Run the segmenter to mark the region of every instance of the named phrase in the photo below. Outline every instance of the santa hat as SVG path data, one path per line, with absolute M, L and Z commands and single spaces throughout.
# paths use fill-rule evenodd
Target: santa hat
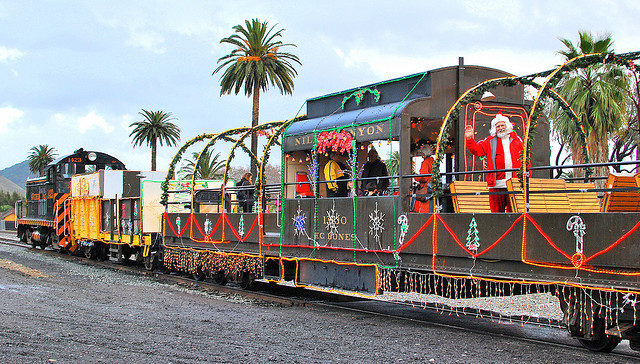
M 505 116 L 500 113 L 499 112 L 491 122 L 491 126 L 490 133 L 493 136 L 497 135 L 496 134 L 496 127 L 497 123 L 501 121 L 505 123 L 506 127 L 509 132 L 513 131 L 513 125 L 510 121 L 508 117 Z

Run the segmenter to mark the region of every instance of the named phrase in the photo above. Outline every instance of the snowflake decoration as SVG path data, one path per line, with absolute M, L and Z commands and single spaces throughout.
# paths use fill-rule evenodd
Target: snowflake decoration
M 207 218 L 204 223 L 204 231 L 207 236 L 212 232 L 212 228 L 213 228 L 211 220 L 208 218 Z
M 377 244 L 380 244 L 380 237 L 384 229 L 384 218 L 385 214 L 381 213 L 378 209 L 378 202 L 376 202 L 376 206 L 374 211 L 369 214 L 370 223 L 369 228 L 369 234 L 374 236 Z
M 330 233 L 337 234 L 338 232 L 338 227 L 340 220 L 340 215 L 335 209 L 335 202 L 334 200 L 333 206 L 331 210 L 327 211 L 327 219 L 326 228 L 329 232 Z
M 245 232 L 244 229 L 244 215 L 241 215 L 240 217 L 238 229 L 238 232 L 241 238 L 243 237 Z
M 302 235 L 305 231 L 306 218 L 305 214 L 301 211 L 300 206 L 298 206 L 297 213 L 297 215 L 293 218 L 291 219 L 294 221 L 295 235 L 298 236 Z

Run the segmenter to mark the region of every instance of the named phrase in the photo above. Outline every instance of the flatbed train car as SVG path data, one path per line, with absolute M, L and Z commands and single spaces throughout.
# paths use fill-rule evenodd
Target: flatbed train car
M 165 212 L 163 218 L 164 264 L 167 268 L 210 277 L 222 282 L 232 278 L 245 285 L 257 278 L 273 281 L 292 280 L 295 284 L 371 297 L 390 291 L 433 293 L 457 299 L 548 291 L 559 298 L 570 333 L 593 351 L 611 351 L 622 338 L 630 340 L 632 349 L 640 349 L 640 326 L 635 320 L 640 283 L 638 232 L 640 222 L 639 176 L 607 176 L 606 188 L 597 187 L 588 169 L 582 182 L 551 178 L 549 124 L 540 114 L 541 98 L 551 98 L 569 112 L 573 109 L 552 90 L 559 73 L 592 61 L 634 66 L 638 53 L 622 55 L 589 55 L 578 65 L 570 62 L 552 71 L 520 78 L 492 68 L 465 65 L 462 60 L 458 65 L 350 89 L 307 100 L 307 114 L 303 117 L 199 136 L 187 142 L 174 157 L 167 179 L 187 148 L 199 142 L 206 142 L 204 149 L 213 148 L 218 141 L 232 142 L 227 168 L 239 147 L 258 163 L 261 172 L 255 182 L 256 205 L 252 212 L 235 212 L 221 207 L 215 212 L 199 208 L 197 201 L 206 202 L 206 193 L 195 194 L 188 213 Z M 525 144 L 526 168 L 509 170 L 518 175 L 507 182 L 511 213 L 490 213 L 483 163 L 487 162 L 470 154 L 464 142 L 464 127 L 473 124 L 478 138 L 488 134 L 491 121 L 498 113 L 508 117 Z M 391 146 L 397 168 L 388 178 L 389 186 L 384 193 L 371 196 L 358 196 L 358 186 L 367 181 L 359 174 L 371 147 Z M 339 153 L 352 186 L 349 197 L 328 197 L 327 185 L 335 182 L 323 173 L 331 150 Z M 412 153 L 425 144 L 434 146 L 433 196 L 422 196 L 413 187 L 420 159 Z M 266 186 L 263 172 L 275 145 L 281 147 L 282 179 L 280 186 Z M 243 143 L 253 133 L 266 137 L 262 155 L 253 155 Z M 421 197 L 430 198 L 429 212 L 415 212 L 414 202 Z M 489 102 L 481 96 L 489 90 L 494 94 Z M 230 188 L 209 191 L 224 195 Z M 531 97 L 524 88 L 538 89 Z M 545 83 L 537 84 L 535 78 L 545 78 Z

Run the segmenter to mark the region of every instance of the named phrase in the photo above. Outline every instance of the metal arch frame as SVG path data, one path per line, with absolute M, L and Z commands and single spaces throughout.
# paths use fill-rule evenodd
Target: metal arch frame
M 186 149 L 196 143 L 209 139 L 198 155 L 195 162 L 196 167 L 202 155 L 202 154 L 219 140 L 225 140 L 234 143 L 228 156 L 223 177 L 223 184 L 221 188 L 223 193 L 228 177 L 229 164 L 235 155 L 235 150 L 239 145 L 259 167 L 259 178 L 256 179 L 255 185 L 260 189 L 264 176 L 264 170 L 263 161 L 272 145 L 278 143 L 277 136 L 281 135 L 282 131 L 299 118 L 294 118 L 288 121 L 278 121 L 265 123 L 252 127 L 246 127 L 230 129 L 220 133 L 208 133 L 202 134 L 186 142 L 178 151 L 174 156 L 170 164 L 168 173 L 163 184 L 163 193 L 161 202 L 166 206 L 168 194 L 168 184 L 174 174 L 175 167 L 178 161 L 181 160 Z M 276 128 L 276 133 L 270 138 L 260 159 L 249 150 L 243 142 L 248 136 L 263 130 L 271 128 Z M 192 197 L 192 213 L 193 211 L 193 193 L 195 178 L 194 174 L 191 179 L 190 189 L 190 193 Z M 231 137 L 240 134 L 238 138 Z
M 459 112 L 459 108 L 466 102 L 481 92 L 500 86 L 507 86 L 511 87 L 517 84 L 528 85 L 535 87 L 539 90 L 549 83 L 549 75 L 557 73 L 556 72 L 550 73 L 546 72 L 527 76 L 515 77 L 516 76 L 495 78 L 482 82 L 466 91 L 460 96 L 447 112 L 439 133 L 435 151 L 436 155 L 435 161 L 437 165 L 440 165 L 443 153 L 441 153 L 442 143 L 443 137 L 448 135 L 449 120 L 452 114 Z M 546 95 L 559 102 L 564 111 L 568 113 L 571 119 L 575 121 L 579 127 L 581 140 L 586 148 L 586 137 L 583 124 L 569 104 L 554 90 L 550 89 L 552 94 Z M 534 102 L 534 106 L 528 116 L 526 126 L 524 141 L 525 145 L 529 144 L 530 127 L 536 104 Z M 542 77 L 543 75 L 548 78 L 543 87 L 531 80 L 536 77 Z M 440 195 L 442 194 L 441 188 L 436 184 L 434 192 Z M 439 180 L 439 168 L 434 168 L 434 176 Z M 521 175 L 525 175 L 524 171 L 527 163 L 522 163 L 521 170 Z M 542 96 L 544 89 L 536 95 L 536 101 Z M 586 151 L 585 160 L 589 160 L 588 148 Z M 525 147 L 524 154 L 529 158 L 526 154 L 527 148 Z

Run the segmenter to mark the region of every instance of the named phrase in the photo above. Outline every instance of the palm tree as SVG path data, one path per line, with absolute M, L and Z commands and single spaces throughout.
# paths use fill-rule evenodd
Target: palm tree
M 608 146 L 609 137 L 623 126 L 626 116 L 629 83 L 628 78 L 624 71 L 617 67 L 607 64 L 599 64 L 568 72 L 559 83 L 556 90 L 567 100 L 583 123 L 587 137 L 587 143 L 590 153 L 591 162 L 607 162 L 609 157 Z M 580 39 L 577 48 L 569 39 L 559 39 L 568 49 L 557 52 L 568 60 L 582 54 L 601 53 L 612 53 L 613 40 L 608 34 L 600 36 L 596 39 L 588 32 L 579 32 Z M 556 107 L 552 112 L 553 128 L 558 138 L 569 146 L 574 164 L 582 163 L 582 146 L 578 137 L 578 132 L 574 124 L 560 108 Z M 598 167 L 595 175 L 608 175 L 608 167 Z M 584 176 L 584 170 L 573 171 L 576 176 Z
M 139 114 L 143 116 L 145 120 L 132 123 L 129 127 L 135 127 L 129 136 L 133 136 L 133 146 L 146 144 L 151 147 L 151 170 L 156 171 L 156 157 L 157 141 L 159 140 L 161 147 L 165 142 L 167 146 L 175 146 L 180 139 L 180 128 L 170 121 L 175 119 L 171 117 L 171 113 L 160 111 L 148 111 L 143 109 Z
M 393 152 L 389 154 L 389 159 L 385 162 L 388 172 L 391 176 L 395 176 L 399 174 L 400 158 L 400 152 L 398 151 L 393 151 Z M 397 179 L 393 178 L 392 177 L 390 186 L 395 187 L 397 184 Z
M 186 177 L 191 178 L 195 172 L 195 179 L 202 179 L 207 180 L 222 179 L 226 160 L 220 160 L 221 155 L 218 153 L 214 156 L 212 156 L 213 150 L 210 149 L 201 154 L 199 161 L 198 159 L 199 153 L 194 151 L 192 154 L 192 160 L 187 160 L 187 165 L 182 168 L 186 174 Z M 198 163 L 195 167 L 196 161 L 197 159 Z
M 43 175 L 44 168 L 51 162 L 53 161 L 56 155 L 54 147 L 50 147 L 47 145 L 39 145 L 31 148 L 30 153 L 27 158 L 29 161 L 29 165 L 30 171 L 34 174 L 38 173 L 39 177 Z
M 267 21 L 261 23 L 259 19 L 245 20 L 245 26 L 239 25 L 234 26 L 235 34 L 221 40 L 220 43 L 228 43 L 235 47 L 230 53 L 218 59 L 219 65 L 213 73 L 214 74 L 224 69 L 221 79 L 221 95 L 234 93 L 237 95 L 243 87 L 245 95 L 253 97 L 252 126 L 257 126 L 259 118 L 259 105 L 260 91 L 266 91 L 269 85 L 278 87 L 282 94 L 292 94 L 294 86 L 293 79 L 297 74 L 291 62 L 301 64 L 297 56 L 289 53 L 280 52 L 280 48 L 287 46 L 296 46 L 292 44 L 285 44 L 274 39 L 282 36 L 283 28 L 274 32 L 275 25 L 269 28 Z M 251 150 L 253 154 L 257 154 L 257 135 L 252 133 L 251 142 Z M 251 173 L 256 177 L 257 167 L 252 160 L 251 167 Z

